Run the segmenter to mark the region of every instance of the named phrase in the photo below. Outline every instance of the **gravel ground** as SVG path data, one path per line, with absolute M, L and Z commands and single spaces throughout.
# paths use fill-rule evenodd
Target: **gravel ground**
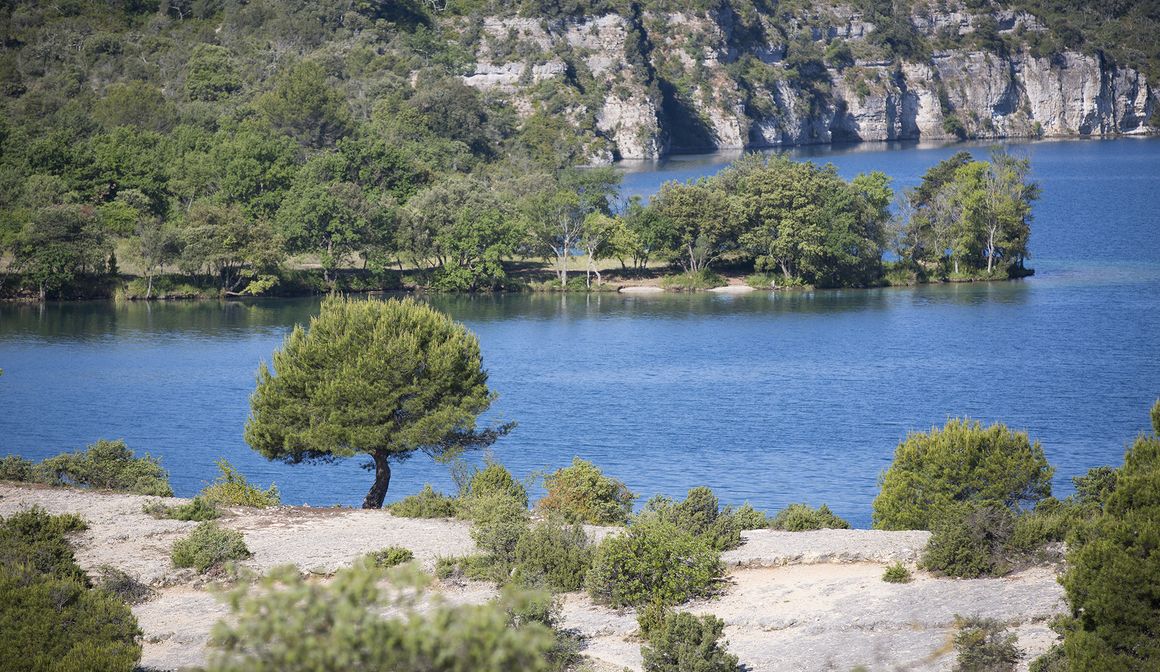
M 953 668 L 953 616 L 975 614 L 1003 619 L 1019 637 L 1019 646 L 1027 652 L 1020 669 L 1055 641 L 1045 622 L 1064 610 L 1063 593 L 1052 567 L 1035 567 L 1001 579 L 951 580 L 916 572 L 912 584 L 889 584 L 880 580 L 885 565 L 897 561 L 913 566 L 929 533 L 846 530 L 792 533 L 761 530 L 745 533 L 746 545 L 722 555 L 730 571 L 722 596 L 685 606 L 691 613 L 712 613 L 725 620 L 728 645 L 750 672 L 848 670 L 860 664 L 871 670 L 943 671 Z M 52 513 L 75 512 L 87 518 L 91 529 L 73 537 L 78 563 L 89 570 L 104 564 L 116 566 L 155 588 L 154 598 L 133 608 L 145 635 L 143 668 L 174 671 L 204 663 L 210 628 L 229 613 L 200 575 L 170 567 L 168 553 L 173 541 L 187 533 L 196 523 L 153 519 L 141 507 L 155 498 L 0 483 L 0 516 L 37 504 Z M 242 533 L 254 556 L 244 564 L 258 572 L 289 563 L 308 573 L 329 574 L 367 552 L 394 544 L 409 548 L 428 570 L 439 557 L 473 552 L 468 526 L 461 521 L 399 519 L 384 511 L 281 507 L 267 510 L 236 509 L 219 522 Z M 640 668 L 641 660 L 634 610 L 613 611 L 593 604 L 585 594 L 569 594 L 562 599 L 562 623 L 586 636 L 586 653 L 600 672 Z M 493 586 L 469 582 L 442 582 L 440 592 L 451 602 L 482 602 L 496 595 Z M 611 530 L 592 527 L 592 536 L 603 537 Z

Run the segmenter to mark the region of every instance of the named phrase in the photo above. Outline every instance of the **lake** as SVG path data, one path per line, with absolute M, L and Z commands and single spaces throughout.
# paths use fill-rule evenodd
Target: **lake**
M 493 387 L 500 395 L 488 418 L 519 421 L 517 430 L 494 447 L 494 455 L 523 479 L 568 464 L 575 454 L 590 459 L 645 498 L 657 493 L 680 497 L 691 486 L 710 485 L 725 502 L 775 510 L 791 502 L 826 503 L 857 526 L 868 526 L 878 477 L 907 431 L 928 429 L 958 415 L 1007 423 L 1041 441 L 1056 471 L 1057 495 L 1070 493 L 1070 477 L 1100 464 L 1120 464 L 1125 446 L 1148 426 L 1147 409 L 1160 393 L 1160 140 L 1044 141 L 1013 146 L 1029 155 L 1043 194 L 1034 211 L 1031 279 L 1002 283 L 740 295 L 446 296 L 431 300 L 478 333 Z M 241 439 L 256 371 L 292 326 L 317 312 L 318 299 L 191 303 L 0 305 L 0 452 L 38 459 L 103 438 L 124 438 L 132 449 L 161 457 L 178 495 L 191 496 L 215 475 L 214 461 L 224 456 L 260 485 L 276 481 L 286 503 L 359 505 L 372 479 L 356 460 L 330 465 L 283 465 L 265 461 Z M 924 171 L 965 146 L 866 145 L 798 151 L 793 156 L 833 162 L 844 176 L 883 169 L 899 188 L 916 184 Z M 626 166 L 625 193 L 648 195 L 666 181 L 716 173 L 729 157 L 714 155 Z M 425 482 L 451 489 L 448 468 L 420 455 L 395 468 L 388 501 L 418 491 Z M 985 156 L 985 145 L 964 147 Z

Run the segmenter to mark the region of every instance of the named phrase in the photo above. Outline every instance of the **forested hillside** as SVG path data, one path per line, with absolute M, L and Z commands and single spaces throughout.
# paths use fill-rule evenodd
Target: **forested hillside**
M 397 287 L 405 270 L 426 285 L 459 291 L 507 287 L 512 257 L 566 261 L 573 251 L 590 247 L 589 257 L 679 261 L 679 243 L 649 243 L 651 233 L 615 229 L 616 175 L 570 166 L 682 150 L 908 137 L 936 138 L 1151 132 L 1157 98 L 1142 72 L 1157 72 L 1155 3 L 1088 4 L 1073 13 L 1056 0 L 1018 0 L 1013 7 L 976 0 L 966 3 L 767 3 L 754 0 L 617 2 L 295 2 L 210 0 L 9 2 L 0 6 L 4 47 L 0 57 L 0 268 L 0 292 L 62 297 L 111 294 L 129 270 L 128 296 L 258 293 Z M 285 271 L 290 257 L 320 270 L 317 275 Z M 339 279 L 351 266 L 366 271 Z

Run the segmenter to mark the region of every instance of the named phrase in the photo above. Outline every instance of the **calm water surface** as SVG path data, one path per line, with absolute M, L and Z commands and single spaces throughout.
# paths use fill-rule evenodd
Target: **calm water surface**
M 489 417 L 518 420 L 520 427 L 494 450 L 521 478 L 567 464 L 575 454 L 591 459 L 639 493 L 678 495 L 700 483 L 713 487 L 724 501 L 774 509 L 791 502 L 826 503 L 858 526 L 867 526 L 877 477 L 908 430 L 923 430 L 961 414 L 1030 431 L 1057 468 L 1057 492 L 1067 494 L 1071 477 L 1094 465 L 1119 463 L 1126 443 L 1147 427 L 1147 408 L 1160 393 L 1160 141 L 1120 140 L 1024 144 L 1043 189 L 1033 226 L 1034 279 L 1010 283 L 733 296 L 698 295 L 437 297 L 432 301 L 477 331 L 498 400 Z M 191 495 L 215 475 L 214 460 L 225 456 L 256 482 L 277 481 L 287 503 L 358 505 L 371 481 L 357 460 L 331 465 L 280 465 L 250 451 L 241 438 L 256 369 L 292 326 L 317 312 L 317 299 L 297 300 L 149 305 L 75 304 L 0 307 L 0 453 L 38 458 L 81 447 L 98 438 L 124 438 L 132 448 L 160 456 L 179 495 Z M 835 163 L 844 176 L 878 168 L 893 176 L 896 187 L 914 185 L 925 170 L 960 147 L 874 146 L 797 154 Z M 648 195 L 663 181 L 714 173 L 728 157 L 711 156 L 630 167 L 624 191 Z M 450 489 L 448 469 L 420 455 L 395 469 L 389 500 L 417 491 L 426 482 Z

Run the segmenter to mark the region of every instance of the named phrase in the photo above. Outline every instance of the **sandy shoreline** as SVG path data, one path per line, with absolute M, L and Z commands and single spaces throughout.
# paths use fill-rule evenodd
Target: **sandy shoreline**
M 951 670 L 955 658 L 949 647 L 955 615 L 977 614 L 1004 620 L 1019 637 L 1019 646 L 1027 652 L 1020 670 L 1055 641 L 1046 623 L 1066 608 L 1054 567 L 1035 567 L 1001 579 L 952 580 L 917 572 L 911 584 L 887 584 L 880 577 L 886 565 L 897 560 L 913 566 L 929 533 L 843 530 L 791 533 L 762 530 L 745 533 L 746 544 L 722 555 L 730 573 L 724 595 L 685 606 L 694 613 L 713 613 L 725 620 L 729 647 L 752 672 L 846 670 L 862 664 L 872 669 Z M 141 512 L 145 503 L 159 498 L 0 483 L 0 516 L 37 504 L 52 513 L 74 512 L 85 517 L 91 528 L 73 538 L 78 563 L 88 571 L 108 563 L 155 587 L 154 598 L 133 608 L 145 635 L 142 667 L 155 670 L 175 670 L 204 663 L 210 627 L 229 612 L 193 571 L 172 568 L 168 555 L 171 544 L 192 529 L 196 523 L 155 519 Z M 259 572 L 288 563 L 305 573 L 328 575 L 369 551 L 396 544 L 409 548 L 428 571 L 439 557 L 473 552 L 468 523 L 454 520 L 420 520 L 395 517 L 385 511 L 281 507 L 267 510 L 234 509 L 219 522 L 242 533 L 254 556 L 243 564 Z M 615 611 L 595 605 L 585 594 L 577 593 L 563 597 L 563 621 L 586 636 L 585 653 L 600 670 L 641 669 L 634 611 Z M 454 602 L 481 602 L 496 594 L 493 585 L 461 580 L 437 584 L 441 593 Z M 597 537 L 608 532 L 594 527 Z

